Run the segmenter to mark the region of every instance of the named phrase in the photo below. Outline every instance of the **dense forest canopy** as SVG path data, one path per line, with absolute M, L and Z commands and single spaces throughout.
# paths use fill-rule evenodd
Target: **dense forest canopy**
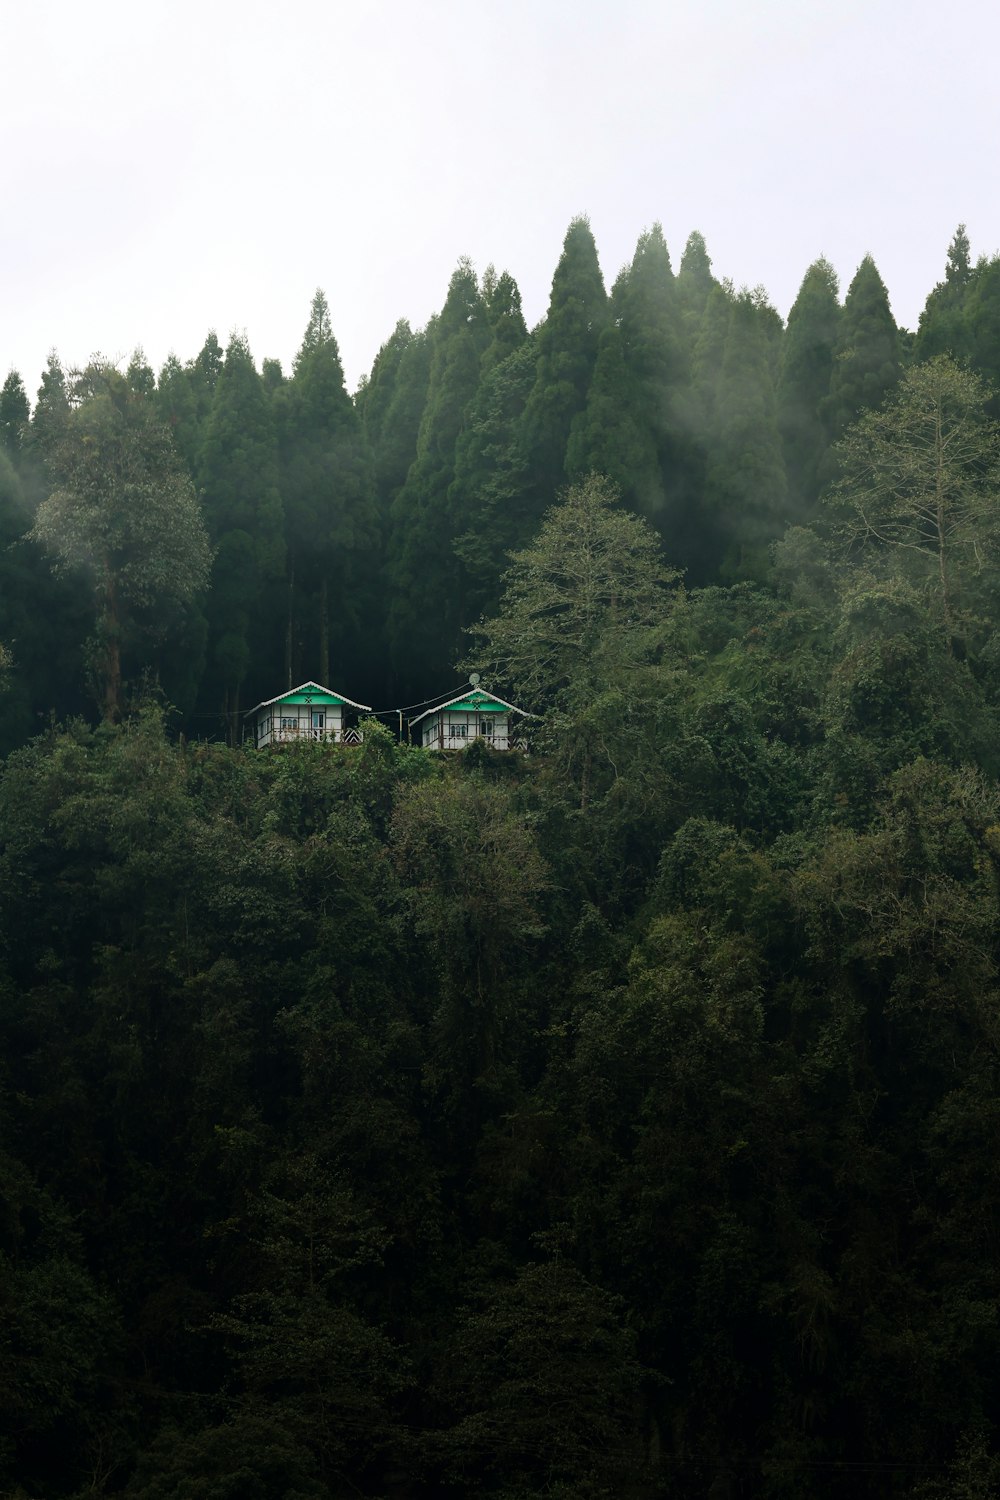
M 528 330 L 512 276 L 460 262 L 427 328 L 396 325 L 355 397 L 347 392 L 325 295 L 317 291 L 291 372 L 211 333 L 194 358 L 66 371 L 52 354 L 34 405 L 13 371 L 0 396 L 0 1486 L 18 1500 L 121 1495 L 140 1500 L 672 1497 L 682 1500 L 981 1500 L 1000 1494 L 1000 1184 L 996 1148 L 1000 1052 L 1000 494 L 998 261 L 974 259 L 961 227 L 915 333 L 896 328 L 878 268 L 866 256 L 843 298 L 829 263 L 814 263 L 784 326 L 763 292 L 718 280 L 700 234 L 674 265 L 658 225 L 608 290 L 587 221 L 570 225 L 545 321 Z M 397 708 L 445 695 L 471 673 L 531 714 L 531 752 L 436 755 L 399 741 Z M 240 744 L 244 711 L 309 678 L 392 712 L 365 720 L 359 746 L 311 743 L 258 752 Z

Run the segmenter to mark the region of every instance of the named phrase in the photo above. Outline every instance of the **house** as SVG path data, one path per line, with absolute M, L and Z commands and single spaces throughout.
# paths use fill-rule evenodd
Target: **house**
M 523 750 L 527 748 L 519 724 L 512 726 L 511 719 L 524 720 L 534 716 L 478 686 L 478 677 L 472 681 L 469 689 L 450 701 L 428 710 L 409 721 L 411 733 L 423 747 L 436 750 L 463 750 L 476 739 L 497 750 Z
M 360 744 L 363 738 L 362 731 L 345 719 L 356 719 L 357 713 L 370 711 L 369 706 L 360 704 L 314 682 L 309 681 L 251 709 L 245 717 L 248 722 L 246 734 L 256 748 L 310 740 L 329 743 Z

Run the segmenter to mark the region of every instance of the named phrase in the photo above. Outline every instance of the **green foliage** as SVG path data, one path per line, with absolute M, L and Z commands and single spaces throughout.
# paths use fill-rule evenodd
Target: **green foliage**
M 358 416 L 345 388 L 343 372 L 324 294 L 317 290 L 292 380 L 280 394 L 279 418 L 283 505 L 285 518 L 288 580 L 284 683 L 304 681 L 335 682 L 344 690 L 360 692 L 363 684 L 365 626 L 369 621 L 376 525 L 370 457 L 361 432 Z M 313 645 L 306 651 L 297 650 L 302 619 L 312 614 L 317 618 Z M 331 672 L 331 654 L 337 669 Z
M 500 614 L 474 628 L 485 644 L 475 664 L 487 659 L 498 680 L 509 687 L 515 702 L 534 709 L 579 703 L 593 688 L 596 675 L 605 679 L 616 655 L 661 620 L 668 603 L 668 588 L 678 576 L 660 561 L 656 537 L 642 521 L 618 508 L 616 488 L 600 475 L 593 475 L 566 491 L 563 501 L 548 513 L 534 545 L 513 557 Z
M 928 592 L 949 641 L 962 632 L 961 617 L 975 607 L 975 575 L 993 566 L 996 547 L 996 502 L 1000 489 L 1000 445 L 984 411 L 990 392 L 978 378 L 942 355 L 907 372 L 895 397 L 879 411 L 866 413 L 841 441 L 836 451 L 841 475 L 832 496 L 846 517 L 843 524 L 846 541 L 867 563 L 905 577 Z
M 822 258 L 809 268 L 789 314 L 777 394 L 778 423 L 782 438 L 792 509 L 797 516 L 806 518 L 815 507 L 821 483 L 820 466 L 831 437 L 826 418 L 840 318 L 837 277 L 831 265 Z
M 568 444 L 574 417 L 584 409 L 597 358 L 600 336 L 608 320 L 608 304 L 595 244 L 588 221 L 582 218 L 572 221 L 564 241 L 563 252 L 553 278 L 548 314 L 536 335 L 538 359 L 534 386 L 525 408 L 521 440 L 532 455 L 535 478 L 542 495 L 548 497 L 569 477 L 566 465 Z
M 27 438 L 30 411 L 28 399 L 22 380 L 17 371 L 11 370 L 0 388 L 0 449 L 11 459 L 15 459 L 20 452 Z
M 451 539 L 462 531 L 462 518 L 451 512 L 457 448 L 466 412 L 478 386 L 490 332 L 487 310 L 472 264 L 463 259 L 453 275 L 445 305 L 431 332 L 430 377 L 413 462 L 391 509 L 389 538 L 389 569 L 394 591 L 387 612 L 389 651 L 396 682 L 402 686 L 404 697 L 432 690 L 425 663 L 450 656 L 466 617 Z M 433 594 L 434 608 L 427 608 L 428 595 Z
M 243 682 L 251 674 L 251 702 L 258 682 L 262 700 L 279 678 L 278 621 L 283 618 L 286 549 L 279 481 L 277 438 L 270 403 L 244 338 L 231 338 L 221 372 L 216 379 L 196 472 L 203 499 L 206 520 L 215 552 L 208 609 L 210 657 L 201 699 L 208 709 L 224 714 L 231 740 L 235 743 Z M 205 379 L 214 378 L 214 359 L 205 369 Z
M 59 485 L 38 508 L 31 536 L 64 566 L 86 574 L 96 607 L 96 646 L 94 663 L 100 686 L 99 699 L 106 718 L 115 719 L 122 709 L 122 645 L 126 631 L 156 640 L 167 636 L 181 614 L 205 590 L 211 556 L 198 501 L 148 400 L 108 366 L 90 366 L 78 383 L 79 403 L 66 420 L 64 437 L 50 452 L 50 464 Z
M 902 348 L 877 271 L 864 264 L 841 311 L 829 266 L 811 266 L 785 331 L 764 296 L 715 280 L 702 237 L 691 236 L 676 279 L 656 225 L 605 298 L 590 230 L 572 224 L 547 321 L 528 337 L 512 277 L 459 265 L 444 308 L 422 332 L 398 324 L 354 402 L 347 395 L 325 299 L 318 293 L 290 379 L 270 360 L 259 376 L 243 340 L 166 363 L 155 391 L 147 362 L 66 378 L 53 355 L 33 418 L 13 377 L 0 395 L 0 635 L 5 678 L 0 736 L 0 1490 L 22 1500 L 82 1497 L 562 1497 L 932 1500 L 997 1491 L 1000 971 L 1000 664 L 993 401 L 995 268 L 957 235 L 915 344 L 934 357 L 898 376 Z M 120 620 L 125 677 L 146 664 L 206 717 L 181 717 L 138 693 L 118 724 L 55 720 L 78 705 L 94 573 L 54 577 L 29 527 L 64 504 L 60 462 L 106 498 L 122 451 L 149 483 L 149 453 L 190 501 L 186 465 L 203 485 L 216 553 L 204 620 L 191 602 L 163 613 L 169 538 Z M 398 671 L 436 691 L 463 623 L 484 612 L 472 665 L 530 712 L 530 754 L 431 755 L 370 720 L 358 747 L 309 742 L 256 752 L 206 740 L 224 709 L 235 741 L 240 707 L 321 653 L 325 586 L 333 675 L 371 672 L 391 626 Z M 825 517 L 808 518 L 839 433 L 840 483 Z M 560 498 L 565 466 L 599 462 L 621 480 L 587 472 Z M 380 527 L 385 588 L 366 572 Z
M 898 381 L 901 363 L 899 333 L 891 313 L 887 291 L 871 256 L 866 256 L 851 283 L 844 303 L 839 334 L 833 348 L 833 368 L 830 381 L 830 395 L 821 414 L 835 438 L 865 410 L 878 407 Z

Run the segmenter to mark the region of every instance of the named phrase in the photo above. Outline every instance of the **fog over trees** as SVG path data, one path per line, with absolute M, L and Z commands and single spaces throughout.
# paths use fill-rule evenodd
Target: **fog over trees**
M 545 320 L 529 330 L 511 272 L 459 261 L 426 328 L 396 324 L 357 393 L 348 393 L 325 293 L 316 291 L 290 371 L 230 335 L 166 360 L 65 370 L 53 351 L 33 401 L 26 372 L 10 372 L 0 393 L 0 1491 L 19 1500 L 228 1500 L 675 1497 L 679 1500 L 980 1500 L 1000 1494 L 1000 1183 L 996 1147 L 1000 1031 L 1000 261 L 975 258 L 960 226 L 916 330 L 897 328 L 878 267 L 866 256 L 844 294 L 825 259 L 808 267 L 785 325 L 762 290 L 719 280 L 700 234 L 673 256 L 658 224 L 607 288 L 588 222 L 570 224 Z M 434 754 L 400 739 L 399 722 L 460 691 L 470 676 L 523 711 L 528 754 L 474 738 L 462 753 Z M 375 708 L 355 743 L 244 744 L 246 710 L 308 680 Z

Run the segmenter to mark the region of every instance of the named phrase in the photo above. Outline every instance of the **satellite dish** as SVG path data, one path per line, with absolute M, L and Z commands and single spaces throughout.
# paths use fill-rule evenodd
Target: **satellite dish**
M 477 671 L 470 674 L 469 681 L 471 686 L 476 687 L 480 681 L 480 675 Z

